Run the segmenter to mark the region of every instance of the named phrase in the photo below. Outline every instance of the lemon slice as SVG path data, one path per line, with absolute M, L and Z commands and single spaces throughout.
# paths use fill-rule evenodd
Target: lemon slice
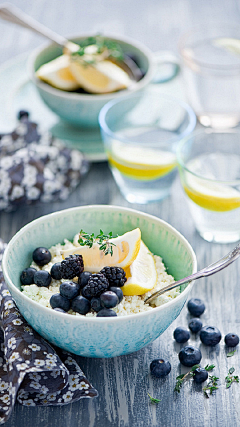
M 37 70 L 36 75 L 38 78 L 42 80 L 59 89 L 69 91 L 73 91 L 81 87 L 75 79 L 70 71 L 69 66 L 69 55 L 61 55 L 55 59 L 43 65 Z
M 108 158 L 110 165 L 114 167 L 127 177 L 145 181 L 157 179 L 171 172 L 176 166 L 176 158 L 175 153 L 158 150 L 139 147 L 135 145 L 129 145 L 116 141 L 112 142 L 112 151 L 108 153 Z
M 65 251 L 61 251 L 63 258 L 65 258 L 70 255 L 77 254 L 81 254 L 83 258 L 84 266 L 85 271 L 94 272 L 99 272 L 103 267 L 108 266 L 116 266 L 124 268 L 128 267 L 136 258 L 140 249 L 141 237 L 141 232 L 139 228 L 133 230 L 115 238 L 109 239 L 109 242 L 115 246 L 112 246 L 113 252 L 112 256 L 109 254 L 105 255 L 103 251 L 99 249 L 99 244 L 95 242 L 91 248 L 87 246 L 81 246 Z
M 127 278 L 127 282 L 125 284 L 122 288 L 123 294 L 128 296 L 137 295 L 141 295 L 151 290 L 156 286 L 157 278 L 157 274 L 155 262 L 153 256 L 145 244 L 141 241 L 140 249 L 138 254 L 136 258 L 130 266 L 125 270 Z
M 72 74 L 81 87 L 88 92 L 93 93 L 109 93 L 128 88 L 132 82 L 127 73 L 121 68 L 112 62 L 107 60 L 99 61 L 91 64 L 85 63 L 75 56 L 70 56 L 70 70 Z
M 233 188 L 227 185 L 202 179 L 195 176 L 191 176 L 189 175 L 184 185 L 184 189 L 189 198 L 198 205 L 206 209 L 213 211 L 223 212 L 232 210 L 240 207 L 240 192 Z

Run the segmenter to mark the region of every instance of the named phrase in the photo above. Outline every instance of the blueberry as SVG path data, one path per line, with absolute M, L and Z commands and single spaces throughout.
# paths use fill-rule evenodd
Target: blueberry
M 52 280 L 51 276 L 50 275 L 47 271 L 43 270 L 38 270 L 40 271 L 36 271 L 34 275 L 34 282 L 37 286 L 42 287 L 48 287 L 50 284 Z
M 117 287 L 111 287 L 110 286 L 109 291 L 116 293 L 116 294 L 118 297 L 118 303 L 120 303 L 122 301 L 123 297 L 123 293 L 121 288 Z
M 61 263 L 59 262 L 57 263 L 55 263 L 52 267 L 50 273 L 52 278 L 56 280 L 61 280 L 62 278 L 61 267 Z
M 166 361 L 165 361 L 162 359 L 156 359 L 152 361 L 150 365 L 150 371 L 152 375 L 158 378 L 161 378 L 166 376 L 170 373 L 171 369 L 171 365 L 170 362 Z
M 106 308 L 102 308 L 104 309 L 101 309 L 98 313 L 96 317 L 113 317 L 117 316 L 117 313 L 113 310 Z
M 191 367 L 197 364 L 201 361 L 202 355 L 200 350 L 190 345 L 188 346 L 183 347 L 179 353 L 179 359 L 183 366 Z
M 72 301 L 72 310 L 79 313 L 80 314 L 84 315 L 88 313 L 89 312 L 91 308 L 91 304 L 89 300 L 86 298 L 82 296 L 76 296 Z
M 189 300 L 187 304 L 188 309 L 191 314 L 196 317 L 200 317 L 203 313 L 205 310 L 205 306 L 202 300 L 197 298 L 193 298 Z
M 67 312 L 62 309 L 57 307 L 52 310 L 59 312 L 65 313 Z
M 50 304 L 53 309 L 58 308 L 64 310 L 65 312 L 69 311 L 70 307 L 71 307 L 71 303 L 68 299 L 63 297 L 63 296 L 59 294 L 61 293 L 57 293 L 57 294 L 52 295 L 50 299 Z
M 99 312 L 102 308 L 100 300 L 100 298 L 94 297 L 91 300 L 91 307 L 95 312 Z
M 24 118 L 28 119 L 29 115 L 29 112 L 24 110 L 20 110 L 17 116 L 18 120 L 22 120 L 20 119 Z
M 200 334 L 200 338 L 203 344 L 204 344 L 208 346 L 214 346 L 218 344 L 220 342 L 221 338 L 221 333 L 218 328 L 217 328 L 213 326 L 205 326 L 201 329 Z
M 115 307 L 118 303 L 119 302 L 118 297 L 116 293 L 111 291 L 105 291 L 107 292 L 103 292 L 100 296 L 100 300 L 102 307 L 107 308 L 111 308 Z
M 78 279 L 78 282 L 80 286 L 80 290 L 81 289 L 86 286 L 89 280 L 89 279 L 92 275 L 93 274 L 87 271 L 83 271 L 80 275 Z
M 33 261 L 39 266 L 43 266 L 51 261 L 51 254 L 47 248 L 42 247 L 38 247 L 33 251 L 32 258 L 33 256 Z
M 177 327 L 174 331 L 173 335 L 175 340 L 179 343 L 183 343 L 187 341 L 190 337 L 190 335 L 189 331 L 185 328 L 181 327 Z
M 191 319 L 188 325 L 189 329 L 194 333 L 196 333 L 200 331 L 202 327 L 202 323 L 200 319 L 198 318 L 194 318 L 192 319 Z
M 208 372 L 203 368 L 200 367 L 198 368 L 194 371 L 193 380 L 197 383 L 201 383 L 207 380 L 208 376 Z
M 24 285 L 29 285 L 34 283 L 34 275 L 37 270 L 35 268 L 31 268 L 31 267 L 23 270 L 20 276 L 20 280 L 23 286 Z
M 235 347 L 237 346 L 239 342 L 239 338 L 238 335 L 231 333 L 230 333 L 225 336 L 225 344 L 229 347 Z
M 70 281 L 66 281 L 62 283 L 61 282 L 59 289 L 61 295 L 66 298 L 70 299 L 70 300 L 74 298 L 78 295 L 79 295 L 80 287 L 78 283 Z

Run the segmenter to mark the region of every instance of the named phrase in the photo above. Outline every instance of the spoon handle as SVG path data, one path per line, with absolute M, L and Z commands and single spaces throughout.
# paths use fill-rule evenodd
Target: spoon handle
M 68 40 L 60 35 L 59 35 L 38 22 L 20 10 L 20 9 L 9 3 L 5 3 L 0 6 L 0 18 L 7 21 L 17 24 L 28 29 L 30 29 L 39 34 L 47 38 L 61 46 L 66 46 Z
M 167 286 L 156 292 L 149 297 L 144 300 L 145 303 L 149 303 L 155 298 L 161 295 L 167 291 L 174 289 L 180 285 L 200 278 L 209 276 L 214 274 L 220 271 L 228 266 L 237 259 L 240 255 L 240 242 L 236 247 L 225 256 L 219 260 L 213 263 L 199 271 L 191 275 L 177 281 Z

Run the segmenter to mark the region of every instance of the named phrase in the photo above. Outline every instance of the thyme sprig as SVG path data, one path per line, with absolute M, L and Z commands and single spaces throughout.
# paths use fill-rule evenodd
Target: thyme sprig
M 113 40 L 106 39 L 99 34 L 94 37 L 89 37 L 80 43 L 79 49 L 71 54 L 73 57 L 78 58 L 82 61 L 87 65 L 93 64 L 97 62 L 97 55 L 101 55 L 99 59 L 103 59 L 112 58 L 123 61 L 124 57 L 123 52 L 121 46 Z M 96 54 L 89 57 L 86 52 L 86 48 L 91 45 L 96 45 Z M 83 58 L 86 53 L 87 57 Z
M 228 374 L 225 379 L 226 383 L 226 388 L 229 388 L 233 382 L 235 382 L 239 383 L 239 378 L 238 376 L 234 376 L 232 375 L 235 370 L 233 367 L 229 369 Z
M 109 240 L 113 237 L 113 233 L 111 232 L 108 234 L 104 234 L 102 230 L 100 230 L 100 233 L 95 237 L 94 233 L 90 234 L 86 233 L 85 231 L 81 230 L 79 234 L 78 244 L 79 242 L 80 246 L 88 246 L 89 248 L 93 248 L 92 247 L 95 242 L 99 245 L 99 250 L 102 250 L 106 256 L 107 255 L 110 254 L 112 257 L 113 253 L 113 246 L 117 246 Z
M 219 378 L 215 376 L 211 375 L 210 377 L 209 375 L 209 381 L 205 387 L 203 388 L 203 392 L 205 397 L 208 398 L 214 393 L 212 392 L 218 389 L 218 382 Z
M 184 381 L 189 378 L 193 377 L 194 373 L 194 371 L 201 365 L 195 365 L 191 368 L 192 369 L 185 374 L 183 374 L 179 375 L 176 379 L 177 380 L 176 383 L 174 390 L 175 391 L 179 393 L 180 393 L 180 391 Z
M 150 397 L 150 401 L 152 404 L 156 404 L 160 402 L 162 400 L 154 398 L 148 393 L 149 399 Z
M 227 353 L 227 357 L 232 357 L 236 351 L 237 350 L 233 350 L 232 352 Z

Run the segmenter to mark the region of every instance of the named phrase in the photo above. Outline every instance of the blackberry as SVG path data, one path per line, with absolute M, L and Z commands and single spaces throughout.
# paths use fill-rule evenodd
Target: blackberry
M 96 296 L 100 296 L 103 292 L 107 291 L 109 287 L 109 283 L 107 279 L 103 274 L 99 273 L 95 274 L 92 274 L 87 284 L 82 290 L 82 295 L 87 298 L 95 297 Z
M 77 276 L 80 276 L 84 269 L 84 267 L 82 255 L 79 255 L 75 254 L 65 258 L 61 263 L 61 268 L 60 268 L 62 276 L 62 278 L 71 280 L 72 279 Z
M 105 267 L 99 272 L 101 273 L 108 279 L 109 283 L 110 286 L 121 287 L 124 285 L 127 280 L 125 272 L 122 268 L 118 267 L 107 267 L 109 266 Z

